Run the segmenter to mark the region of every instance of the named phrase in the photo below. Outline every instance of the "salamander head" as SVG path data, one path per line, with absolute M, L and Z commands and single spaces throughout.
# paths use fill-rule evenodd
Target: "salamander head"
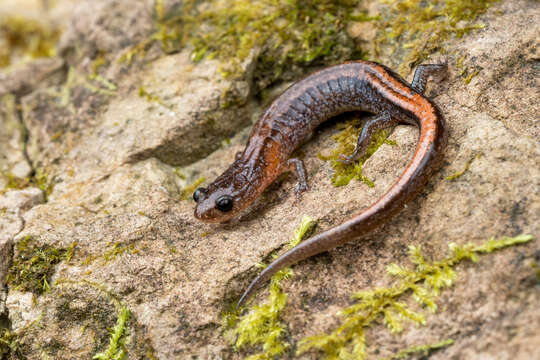
M 222 223 L 227 221 L 234 217 L 251 204 L 256 199 L 250 188 L 250 184 L 234 164 L 228 169 L 206 188 L 199 188 L 194 192 L 193 197 L 197 204 L 195 210 L 195 217 L 203 222 L 216 223 Z

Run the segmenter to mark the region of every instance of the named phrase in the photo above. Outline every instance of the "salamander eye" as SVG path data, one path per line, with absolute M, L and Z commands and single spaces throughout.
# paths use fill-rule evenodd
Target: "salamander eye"
M 215 204 L 218 210 L 223 211 L 221 212 L 226 212 L 230 211 L 233 207 L 233 200 L 231 196 L 227 195 L 223 195 L 216 200 Z
M 205 188 L 199 187 L 201 188 L 196 189 L 194 193 L 193 194 L 193 198 L 195 202 L 199 202 L 201 200 L 202 196 L 202 195 L 206 194 L 207 190 Z

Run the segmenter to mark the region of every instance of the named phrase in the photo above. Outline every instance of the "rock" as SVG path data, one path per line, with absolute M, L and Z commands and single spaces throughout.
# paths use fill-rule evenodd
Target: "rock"
M 24 215 L 26 211 L 38 204 L 43 202 L 43 195 L 42 191 L 36 188 L 28 188 L 21 190 L 10 190 L 0 195 L 0 315 L 5 316 L 7 307 L 6 303 L 7 291 L 5 291 L 6 279 L 9 267 L 11 263 L 13 246 L 13 238 L 24 228 Z
M 91 358 L 109 346 L 109 329 L 114 327 L 123 306 L 131 312 L 124 338 L 129 358 L 244 358 L 223 337 L 222 318 L 258 271 L 257 263 L 268 262 L 274 252 L 281 252 L 305 213 L 318 220 L 318 232 L 332 228 L 378 199 L 403 171 L 414 150 L 419 131 L 409 126 L 398 126 L 390 136 L 398 145 L 384 145 L 364 164 L 364 174 L 376 183 L 373 189 L 358 181 L 337 189 L 331 184 L 332 168 L 316 154 L 334 145 L 335 126 L 322 127 L 301 150 L 309 177 L 310 191 L 296 199 L 294 175 L 276 182 L 254 206 L 234 222 L 222 225 L 201 224 L 193 216 L 194 204 L 185 188 L 201 175 L 209 183 L 230 164 L 249 136 L 250 124 L 264 109 L 252 95 L 253 59 L 247 60 L 241 79 L 223 79 L 216 59 L 191 64 L 189 49 L 165 55 L 156 43 L 149 47 L 147 56 L 129 64 L 116 62 L 125 51 L 153 32 L 152 2 L 109 1 L 79 1 L 72 12 L 64 10 L 66 29 L 59 47 L 59 57 L 68 67 L 65 83 L 28 84 L 9 104 L 23 104 L 19 112 L 30 135 L 26 144 L 20 131 L 5 136 L 14 143 L 0 142 L 2 170 L 14 172 L 17 164 L 26 161 L 20 145 L 26 145 L 31 163 L 51 184 L 45 204 L 40 189 L 9 190 L 0 196 L 0 234 L 1 276 L 10 260 L 12 245 L 30 236 L 38 246 L 65 249 L 76 243 L 73 256 L 55 265 L 48 283 L 51 289 L 40 296 L 8 287 L 7 309 L 12 328 L 20 333 L 21 352 L 28 358 Z M 495 4 L 483 18 L 486 29 L 449 41 L 451 76 L 445 83 L 431 84 L 428 93 L 440 107 L 449 128 L 449 143 L 441 169 L 434 174 L 420 195 L 389 223 L 369 235 L 295 265 L 294 278 L 283 284 L 289 300 L 281 319 L 289 330 L 286 339 L 294 345 L 306 336 L 329 331 L 339 320 L 335 313 L 349 304 L 353 291 L 392 285 L 385 268 L 392 263 L 407 264 L 407 245 L 421 245 L 426 255 L 439 260 L 450 243 L 482 242 L 491 236 L 539 234 L 540 146 L 538 140 L 534 41 L 540 21 L 534 1 L 506 1 Z M 452 338 L 455 344 L 430 355 L 434 359 L 512 356 L 517 359 L 535 358 L 538 341 L 539 300 L 536 275 L 530 264 L 538 263 L 538 240 L 483 257 L 479 263 L 458 266 L 455 287 L 443 291 L 437 301 L 440 310 L 428 317 L 426 327 L 408 327 L 398 336 L 377 325 L 367 335 L 370 357 L 388 356 L 406 347 Z M 91 79 L 91 66 L 101 52 L 106 63 L 97 73 L 115 86 Z M 466 85 L 455 64 L 461 56 L 465 67 L 481 71 Z M 6 129 L 21 120 L 4 109 L 0 127 Z M 283 358 L 296 358 L 290 352 Z
M 11 261 L 12 243 L 13 238 L 23 229 L 24 223 L 23 216 L 27 210 L 43 202 L 43 195 L 42 191 L 36 188 L 28 188 L 21 190 L 12 190 L 0 195 L 0 284 L 4 285 L 8 267 Z
M 22 328 L 39 319 L 40 315 L 40 309 L 35 306 L 33 295 L 30 293 L 24 293 L 16 291 L 11 291 L 6 300 L 6 305 L 10 310 L 10 319 L 13 329 L 17 329 Z
M 1 97 L 0 102 L 0 188 L 5 188 L 11 182 L 22 181 L 31 174 L 32 169 L 25 156 L 24 149 L 24 129 L 20 121 L 17 110 L 17 105 L 15 97 L 9 94 Z
M 215 60 L 206 62 L 194 73 L 187 51 L 158 60 L 138 77 L 138 85 L 133 84 L 133 79 L 129 79 L 130 85 L 119 85 L 124 93 L 113 98 L 93 91 L 85 84 L 73 84 L 69 91 L 71 104 L 77 104 L 77 110 L 72 109 L 73 105 L 58 106 L 58 96 L 48 90 L 38 91 L 23 98 L 23 120 L 29 131 L 28 153 L 37 169 L 42 168 L 61 188 L 71 183 L 71 177 L 67 173 L 78 173 L 78 179 L 101 175 L 105 172 L 125 163 L 131 163 L 153 157 L 172 165 L 184 165 L 203 157 L 220 146 L 222 140 L 233 135 L 236 128 L 244 126 L 250 121 L 250 106 L 231 106 L 228 102 L 239 104 L 245 103 L 249 95 L 249 83 L 245 81 L 221 79 L 218 73 L 218 64 Z
M 29 92 L 40 88 L 44 88 L 60 84 L 65 80 L 64 61 L 59 58 L 45 58 L 43 59 L 37 59 L 28 63 L 24 63 L 15 67 L 12 66 L 7 72 L 0 73 L 0 96 L 10 93 L 19 96 L 25 95 Z

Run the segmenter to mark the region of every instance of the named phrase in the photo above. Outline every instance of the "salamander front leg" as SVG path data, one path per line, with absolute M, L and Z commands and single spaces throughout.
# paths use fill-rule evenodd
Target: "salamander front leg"
M 375 131 L 389 127 L 397 124 L 398 120 L 391 117 L 389 113 L 385 111 L 379 115 L 368 118 L 363 128 L 358 139 L 356 147 L 352 155 L 348 156 L 343 154 L 340 155 L 339 161 L 346 164 L 350 164 L 359 158 L 367 149 L 370 143 L 372 137 Z
M 295 172 L 298 180 L 295 190 L 297 197 L 303 192 L 309 189 L 307 182 L 307 173 L 305 167 L 301 159 L 296 158 L 292 158 L 287 161 L 285 171 L 290 171 Z
M 448 68 L 448 63 L 446 62 L 442 64 L 428 64 L 420 65 L 416 68 L 412 83 L 410 87 L 420 94 L 424 93 L 427 81 L 430 76 L 434 77 L 436 81 L 441 81 L 446 77 Z

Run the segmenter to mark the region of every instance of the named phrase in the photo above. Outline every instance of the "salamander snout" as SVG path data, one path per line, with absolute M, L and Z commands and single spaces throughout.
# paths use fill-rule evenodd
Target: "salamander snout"
M 218 223 L 227 221 L 235 215 L 238 209 L 236 209 L 234 196 L 223 191 L 210 192 L 204 188 L 198 188 L 193 194 L 193 198 L 197 203 L 195 210 L 195 217 L 200 220 L 206 222 Z

